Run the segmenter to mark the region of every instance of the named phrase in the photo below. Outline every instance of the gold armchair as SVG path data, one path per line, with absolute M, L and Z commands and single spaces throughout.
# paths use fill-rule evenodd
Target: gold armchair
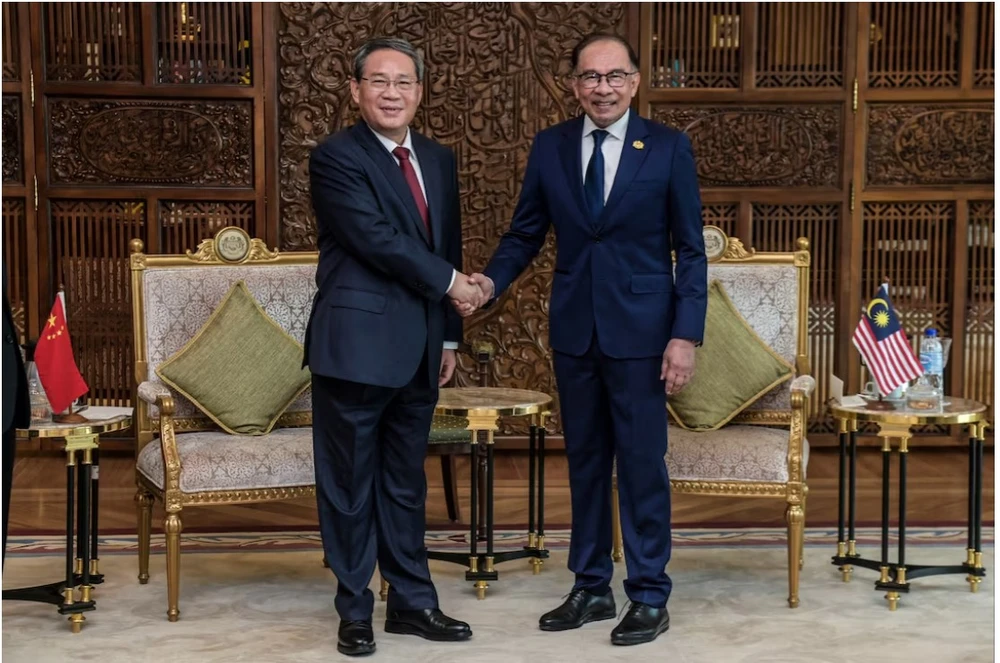
M 784 253 L 760 253 L 744 248 L 739 240 L 727 237 L 719 228 L 706 226 L 705 235 L 709 259 L 709 280 L 720 280 L 736 308 L 764 343 L 795 367 L 796 377 L 769 390 L 724 426 L 714 431 L 693 432 L 672 424 L 669 428 L 667 462 L 673 493 L 755 498 L 784 499 L 788 538 L 789 607 L 798 607 L 807 492 L 806 477 L 809 449 L 806 437 L 809 398 L 816 385 L 809 373 L 808 347 L 809 264 L 808 240 L 799 238 L 796 251 Z M 614 561 L 623 559 L 621 525 L 618 510 L 617 475 L 613 484 Z

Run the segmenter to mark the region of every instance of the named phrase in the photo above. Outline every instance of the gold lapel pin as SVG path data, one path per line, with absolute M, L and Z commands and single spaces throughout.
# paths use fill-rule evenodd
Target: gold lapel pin
M 637 150 L 641 150 L 644 149 L 644 144 L 641 140 L 637 140 L 632 143 L 633 148 Z

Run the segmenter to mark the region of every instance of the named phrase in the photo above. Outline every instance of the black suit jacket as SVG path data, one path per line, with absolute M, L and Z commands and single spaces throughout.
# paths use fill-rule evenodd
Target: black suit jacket
M 461 221 L 456 160 L 451 150 L 411 130 L 413 147 L 421 169 L 428 205 L 431 230 L 429 235 L 398 164 L 364 122 L 334 134 L 313 150 L 310 159 L 311 196 L 317 221 L 319 256 L 316 278 L 318 288 L 306 334 L 304 363 L 315 374 L 371 385 L 398 388 L 411 381 L 426 351 L 431 384 L 436 387 L 444 341 L 461 341 L 463 324 L 446 295 L 454 270 L 462 271 Z
M 13 428 L 24 428 L 30 424 L 30 408 L 25 370 L 18 344 L 17 333 L 7 295 L 6 272 L 3 276 L 3 398 L 3 431 L 7 432 Z

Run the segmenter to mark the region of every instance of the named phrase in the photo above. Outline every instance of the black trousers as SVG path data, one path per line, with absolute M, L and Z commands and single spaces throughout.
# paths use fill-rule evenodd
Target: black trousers
M 2 451 L 3 463 L 3 562 L 5 562 L 6 543 L 7 539 L 10 507 L 10 502 L 16 446 L 15 445 L 15 428 L 4 430 Z
M 408 385 L 397 389 L 356 383 L 312 374 L 314 459 L 320 527 L 326 559 L 338 582 L 335 606 L 342 620 L 369 620 L 373 614 L 374 596 L 368 587 L 377 565 L 391 587 L 387 602 L 387 610 L 412 610 L 438 607 L 437 595 L 430 576 L 424 539 L 426 487 L 424 468 L 430 427 L 438 395 L 437 384 L 430 384 L 426 356 Z

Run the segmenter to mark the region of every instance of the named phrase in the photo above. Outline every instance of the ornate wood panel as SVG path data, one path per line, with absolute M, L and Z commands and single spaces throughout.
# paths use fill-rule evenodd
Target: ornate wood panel
M 238 226 L 250 233 L 254 232 L 255 223 L 254 206 L 252 201 L 171 201 L 160 200 L 158 211 L 158 226 L 160 233 L 160 244 L 163 253 L 182 253 L 197 246 L 202 238 L 213 236 L 219 230 L 228 226 Z
M 839 182 L 838 161 L 842 139 L 842 112 L 834 105 L 806 106 L 745 106 L 737 108 L 710 106 L 680 106 L 673 104 L 653 104 L 650 111 L 653 118 L 688 134 L 695 152 L 700 184 L 707 187 L 746 186 L 836 186 Z
M 756 46 L 756 87 L 762 88 L 843 87 L 845 78 L 844 73 L 845 58 L 843 38 L 846 31 L 846 5 L 831 3 L 790 3 L 764 3 L 759 6 L 758 25 L 759 35 Z
M 652 52 L 649 86 L 657 88 L 739 88 L 741 81 L 740 58 L 744 46 L 741 42 L 744 4 L 729 2 L 701 2 L 697 3 L 654 3 L 651 8 Z
M 131 376 L 134 369 L 131 343 L 121 341 L 131 334 L 130 272 L 128 265 L 129 242 L 134 238 L 146 239 L 145 205 L 143 201 L 117 200 L 57 200 L 51 202 L 53 273 L 66 290 L 67 318 L 78 365 L 90 388 L 87 398 L 92 403 L 123 404 L 131 399 Z
M 965 361 L 964 393 L 967 397 L 994 405 L 995 345 L 995 226 L 994 201 L 970 201 L 967 249 L 968 253 L 968 272 L 966 302 L 964 357 L 952 356 L 952 361 Z
M 250 85 L 252 81 L 251 34 L 251 8 L 249 3 L 199 2 L 161 3 L 156 3 L 158 52 L 157 65 L 157 82 L 197 84 L 216 83 Z
M 995 123 L 993 105 L 917 105 L 901 104 L 872 104 L 868 109 L 867 185 L 977 183 L 992 183 L 994 178 L 994 145 Z
M 976 50 L 976 63 L 974 75 L 974 83 L 975 87 L 990 88 L 994 87 L 995 49 L 995 4 L 991 2 L 980 2 L 978 6 L 978 24 Z
M 2 180 L 4 184 L 23 183 L 23 159 L 21 101 L 20 97 L 16 95 L 3 95 L 2 104 L 2 154 Z
M 2 81 L 20 81 L 20 66 L 21 56 L 19 42 L 20 21 L 18 7 L 13 3 L 3 3 L 2 8 L 2 25 L 3 38 L 0 47 L 2 51 Z
M 625 9 L 623 4 L 559 3 L 478 5 L 389 3 L 380 5 L 332 4 L 281 4 L 278 26 L 280 94 L 279 125 L 280 144 L 281 248 L 310 250 L 315 244 L 314 222 L 308 191 L 308 157 L 310 149 L 328 134 L 356 121 L 348 88 L 353 51 L 366 39 L 379 34 L 400 35 L 423 49 L 428 71 L 424 97 L 415 122 L 418 129 L 455 150 L 460 168 L 466 270 L 482 269 L 510 221 L 533 136 L 540 130 L 577 112 L 566 78 L 570 49 L 584 35 L 594 30 L 625 31 Z M 466 336 L 490 338 L 499 349 L 492 376 L 494 384 L 532 388 L 556 394 L 548 344 L 548 304 L 554 249 L 551 237 L 538 259 L 490 314 L 471 318 L 466 325 Z M 503 433 L 523 432 L 523 422 L 504 423 Z M 459 382 L 468 381 L 471 366 L 460 366 Z
M 49 98 L 47 130 L 50 136 L 50 180 L 52 184 L 132 183 L 242 187 L 251 187 L 253 183 L 253 105 L 251 101 L 225 100 L 209 101 L 95 100 L 68 98 Z
M 98 81 L 141 82 L 143 48 L 141 40 L 139 3 L 105 2 L 44 3 L 45 59 L 46 79 L 52 81 Z
M 812 374 L 819 378 L 835 372 L 836 328 L 836 307 L 838 290 L 841 284 L 837 271 L 837 240 L 842 222 L 840 206 L 835 204 L 797 205 L 793 204 L 781 205 L 755 204 L 752 209 L 752 229 L 750 245 L 761 251 L 795 251 L 799 237 L 809 238 L 812 263 L 810 268 L 809 347 Z M 826 415 L 825 403 L 828 398 L 828 381 L 818 378 L 815 396 L 810 403 L 810 432 L 836 433 L 834 421 Z
M 26 304 L 28 300 L 28 278 L 27 231 L 25 199 L 4 196 L 2 203 L 3 259 L 8 287 L 8 295 L 15 325 L 22 337 L 26 334 Z
M 931 87 L 950 87 L 959 85 L 960 40 L 962 13 L 962 3 L 940 2 L 915 3 L 880 2 L 871 4 L 871 21 L 868 34 L 869 48 L 869 86 L 875 88 Z
M 728 236 L 735 237 L 739 237 L 738 218 L 738 204 L 730 204 L 724 203 L 720 204 L 704 203 L 702 207 L 702 218 L 705 225 L 713 225 L 722 229 Z

